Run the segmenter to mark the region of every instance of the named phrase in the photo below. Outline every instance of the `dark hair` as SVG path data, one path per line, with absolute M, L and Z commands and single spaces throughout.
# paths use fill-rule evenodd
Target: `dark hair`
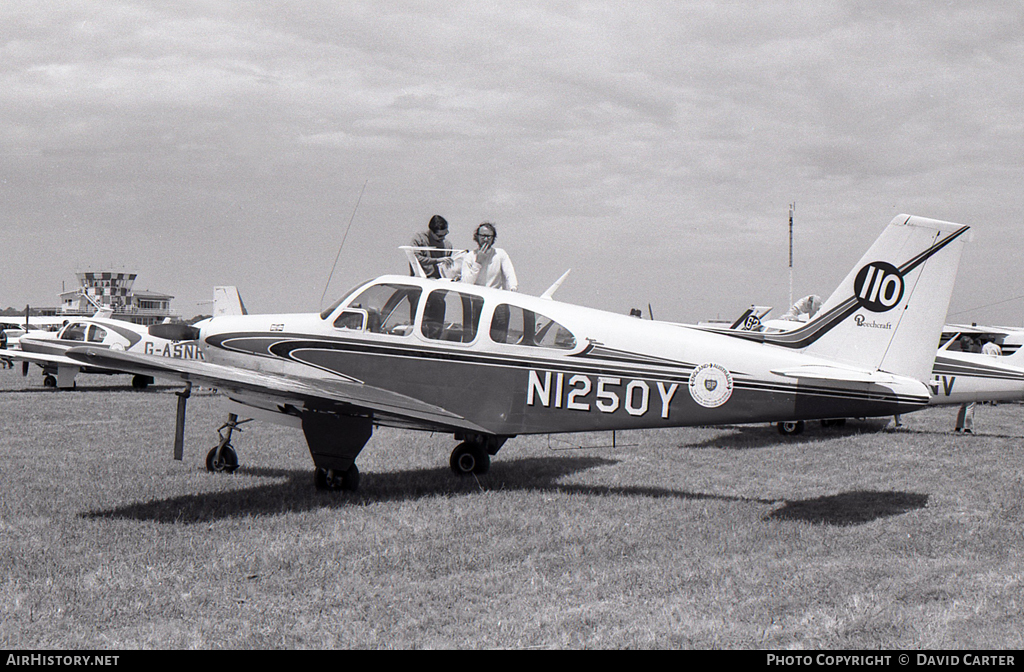
M 478 226 L 475 231 L 473 238 L 475 242 L 479 243 L 478 237 L 481 229 L 485 227 L 489 228 L 493 234 L 492 241 L 496 241 L 497 235 L 495 226 L 491 223 L 485 221 Z
M 439 215 L 433 215 L 429 222 L 428 228 L 432 231 L 436 232 L 439 230 L 446 229 L 448 228 L 448 224 L 445 218 Z

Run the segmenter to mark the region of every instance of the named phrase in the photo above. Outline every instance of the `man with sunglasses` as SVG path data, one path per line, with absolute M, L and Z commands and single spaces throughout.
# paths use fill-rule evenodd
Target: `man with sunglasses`
M 416 248 L 436 248 L 434 249 L 418 249 L 414 253 L 427 277 L 437 279 L 444 277 L 443 271 L 452 267 L 452 244 L 446 239 L 448 232 L 448 224 L 445 218 L 439 215 L 433 215 L 429 222 L 427 231 L 416 234 L 413 239 L 411 245 Z M 409 274 L 413 274 L 411 267 Z

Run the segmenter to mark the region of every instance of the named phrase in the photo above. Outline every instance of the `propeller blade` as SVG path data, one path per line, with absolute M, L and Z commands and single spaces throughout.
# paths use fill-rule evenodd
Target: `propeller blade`
M 196 327 L 182 323 L 163 323 L 159 324 L 151 325 L 148 329 L 149 334 L 156 337 L 174 341 L 198 340 L 200 336 L 200 329 Z

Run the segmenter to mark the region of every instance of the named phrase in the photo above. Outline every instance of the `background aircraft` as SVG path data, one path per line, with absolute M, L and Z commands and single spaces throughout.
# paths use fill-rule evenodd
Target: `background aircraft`
M 67 318 L 48 316 L 30 316 L 30 307 L 26 306 L 25 315 L 21 317 L 11 315 L 5 316 L 0 316 L 0 327 L 8 348 L 16 348 L 21 336 L 30 331 L 55 331 L 61 327 Z
M 1024 401 L 1024 350 L 1018 348 L 1008 355 L 996 355 L 950 350 L 948 340 L 937 352 L 933 372 L 931 405 L 943 405 L 990 401 Z
M 1019 350 L 1024 342 L 1024 329 L 1017 327 L 987 326 L 956 324 L 948 324 L 944 327 L 941 340 L 944 344 L 954 338 L 958 339 L 949 345 L 950 350 L 961 350 L 959 340 L 965 336 L 970 336 L 983 341 L 991 341 L 999 345 L 1003 355 L 1010 355 Z
M 701 329 L 634 318 L 527 295 L 448 281 L 393 275 L 371 280 L 322 313 L 212 317 L 199 326 L 157 325 L 152 331 L 200 342 L 206 361 L 163 358 L 93 347 L 73 348 L 67 355 L 84 364 L 185 381 L 187 389 L 179 394 L 174 457 L 181 458 L 184 409 L 192 383 L 217 387 L 229 400 L 228 432 L 206 458 L 209 469 L 231 471 L 239 464 L 229 441 L 239 413 L 301 427 L 315 466 L 314 481 L 318 488 L 354 490 L 360 478 L 354 461 L 378 425 L 452 433 L 458 442 L 449 463 L 456 474 L 484 473 L 498 450 L 515 435 L 813 419 L 840 416 L 882 416 L 918 410 L 929 402 L 928 380 L 968 226 L 902 215 L 893 220 L 812 320 L 787 333 Z
M 88 373 L 113 374 L 130 373 L 114 367 L 88 366 L 67 356 L 68 349 L 85 345 L 124 352 L 134 352 L 158 356 L 194 360 L 203 358 L 202 350 L 195 341 L 165 338 L 151 334 L 148 328 L 121 320 L 112 319 L 110 310 L 100 310 L 91 317 L 64 318 L 66 324 L 56 332 L 32 331 L 21 337 L 15 349 L 9 349 L 6 354 L 9 359 L 23 361 L 22 375 L 27 375 L 28 366 L 31 362 L 42 368 L 45 386 L 63 389 L 74 387 L 77 374 L 81 372 Z M 244 315 L 245 310 L 235 286 L 215 287 L 213 306 L 215 315 Z M 152 376 L 136 374 L 131 381 L 134 388 L 143 389 L 153 382 Z
M 57 332 L 31 332 L 21 337 L 18 349 L 8 350 L 8 358 L 23 362 L 23 375 L 27 375 L 28 365 L 32 362 L 42 368 L 45 386 L 63 389 L 74 387 L 77 374 L 81 372 L 87 373 L 118 374 L 126 372 L 116 368 L 86 365 L 68 357 L 66 353 L 72 348 L 87 344 L 112 350 L 138 352 L 160 356 L 193 359 L 202 359 L 202 352 L 196 342 L 178 342 L 151 336 L 146 327 L 124 321 L 101 317 L 74 317 Z M 138 389 L 143 389 L 153 382 L 152 376 L 133 375 L 132 386 Z

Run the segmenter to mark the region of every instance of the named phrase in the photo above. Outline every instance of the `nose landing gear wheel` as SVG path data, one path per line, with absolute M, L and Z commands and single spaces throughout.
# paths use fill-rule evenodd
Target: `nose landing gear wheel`
M 471 474 L 482 475 L 488 472 L 490 464 L 490 456 L 480 443 L 463 442 L 453 450 L 450 460 L 450 467 L 457 476 L 467 476 Z
M 314 480 L 315 486 L 318 490 L 343 491 L 357 491 L 359 483 L 359 469 L 353 464 L 347 471 L 320 468 L 316 468 L 314 475 Z
M 211 449 L 206 458 L 206 467 L 208 471 L 213 472 L 233 473 L 238 468 L 239 464 L 237 454 L 229 444 Z

